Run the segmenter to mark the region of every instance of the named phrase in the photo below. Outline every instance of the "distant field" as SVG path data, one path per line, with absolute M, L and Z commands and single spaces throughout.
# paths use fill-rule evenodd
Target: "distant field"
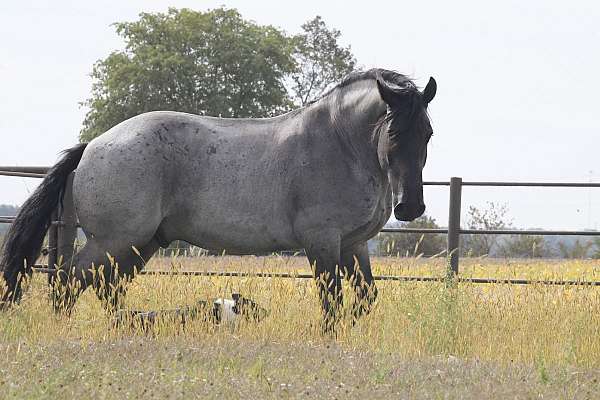
M 196 321 L 182 328 L 169 322 L 159 323 L 152 334 L 111 327 L 110 320 L 91 291 L 85 293 L 71 318 L 53 315 L 47 301 L 45 277 L 37 275 L 22 304 L 0 317 L 0 352 L 4 355 L 0 370 L 0 392 L 15 397 L 53 397 L 57 395 L 107 397 L 120 393 L 122 397 L 164 397 L 185 398 L 190 396 L 239 398 L 262 397 L 342 397 L 355 396 L 440 398 L 493 398 L 497 397 L 600 398 L 600 288 L 461 284 L 450 290 L 440 283 L 379 282 L 380 296 L 373 312 L 353 327 L 348 317 L 342 322 L 336 338 L 322 336 L 318 328 L 320 313 L 313 281 L 301 279 L 157 276 L 140 276 L 130 285 L 126 306 L 144 309 L 166 308 L 191 304 L 197 300 L 229 295 L 234 290 L 254 299 L 271 312 L 263 322 L 217 327 Z M 534 279 L 600 279 L 600 263 L 593 261 L 513 261 L 463 258 L 460 272 L 465 276 L 504 278 L 524 277 Z M 304 257 L 180 257 L 152 259 L 148 269 L 184 269 L 271 272 L 310 271 Z M 375 258 L 374 267 L 376 274 L 444 276 L 445 260 Z

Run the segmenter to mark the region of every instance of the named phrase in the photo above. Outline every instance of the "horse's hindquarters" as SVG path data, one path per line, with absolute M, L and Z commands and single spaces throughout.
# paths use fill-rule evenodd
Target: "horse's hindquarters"
M 99 140 L 91 142 L 76 172 L 73 184 L 73 194 L 76 210 L 82 227 L 89 239 L 94 239 L 112 246 L 112 244 L 141 246 L 152 239 L 162 219 L 162 208 L 164 187 L 162 179 L 161 164 L 146 154 L 127 148 L 127 146 Z

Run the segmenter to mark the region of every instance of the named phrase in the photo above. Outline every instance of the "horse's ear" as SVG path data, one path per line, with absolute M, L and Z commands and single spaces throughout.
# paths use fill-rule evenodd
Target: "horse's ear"
M 423 91 L 423 102 L 427 105 L 435 96 L 437 89 L 437 84 L 434 78 L 432 77 L 431 76 L 424 90 Z
M 383 99 L 385 103 L 391 106 L 398 102 L 397 95 L 394 90 L 387 85 L 385 81 L 379 77 L 376 79 L 378 90 L 382 99 Z

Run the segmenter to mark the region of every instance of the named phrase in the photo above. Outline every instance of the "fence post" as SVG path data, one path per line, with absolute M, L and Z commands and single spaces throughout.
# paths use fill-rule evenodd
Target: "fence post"
M 51 224 L 49 228 L 48 235 L 48 259 L 47 257 L 48 269 L 54 269 L 58 261 L 57 251 L 58 231 L 58 226 L 54 223 L 58 220 L 58 215 L 57 210 L 54 210 L 51 215 Z M 52 286 L 54 281 L 54 274 L 50 273 L 48 275 L 48 284 Z
M 69 176 L 66 183 L 60 209 L 60 217 L 61 223 L 58 227 L 57 255 L 57 259 L 63 266 L 66 262 L 70 261 L 74 252 L 74 244 L 77 233 L 77 218 L 73 201 L 72 188 L 74 173 L 73 171 Z
M 447 253 L 450 258 L 450 268 L 452 273 L 457 277 L 459 270 L 459 257 L 460 235 L 461 194 L 462 190 L 462 178 L 458 177 L 452 177 L 450 180 L 449 216 L 448 223 L 447 246 Z

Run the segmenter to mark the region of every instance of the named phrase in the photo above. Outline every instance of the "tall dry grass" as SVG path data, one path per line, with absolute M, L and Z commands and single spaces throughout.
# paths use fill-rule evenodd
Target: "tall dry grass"
M 349 305 L 354 294 L 345 286 L 346 317 L 342 319 L 335 340 L 345 348 L 399 354 L 408 359 L 434 355 L 454 356 L 467 359 L 590 367 L 600 367 L 600 288 L 575 286 L 569 287 L 534 285 L 527 286 L 458 284 L 450 287 L 443 283 L 378 282 L 379 297 L 373 311 L 353 326 Z M 154 310 L 190 305 L 200 299 L 227 297 L 235 291 L 255 300 L 270 312 L 261 323 L 242 322 L 236 325 L 213 326 L 200 320 L 188 321 L 185 327 L 168 320 L 158 322 L 151 333 L 127 328 L 113 328 L 111 320 L 92 291 L 84 292 L 71 316 L 55 315 L 51 310 L 44 276 L 35 275 L 21 304 L 0 317 L 0 343 L 33 345 L 56 341 L 76 341 L 87 343 L 150 335 L 158 340 L 168 341 L 183 338 L 203 343 L 225 336 L 248 342 L 267 341 L 282 343 L 322 343 L 333 339 L 321 335 L 319 302 L 313 280 L 246 277 L 139 276 L 127 287 L 126 308 Z M 464 276 L 482 276 L 502 278 L 521 277 L 540 279 L 599 279 L 599 266 L 593 261 L 515 261 L 476 259 L 463 261 L 461 268 Z M 151 269 L 188 269 L 226 271 L 236 270 L 260 272 L 309 272 L 308 265 L 302 257 L 208 257 L 155 259 L 147 267 Z M 445 274 L 445 260 L 390 258 L 375 258 L 374 273 L 439 276 Z

